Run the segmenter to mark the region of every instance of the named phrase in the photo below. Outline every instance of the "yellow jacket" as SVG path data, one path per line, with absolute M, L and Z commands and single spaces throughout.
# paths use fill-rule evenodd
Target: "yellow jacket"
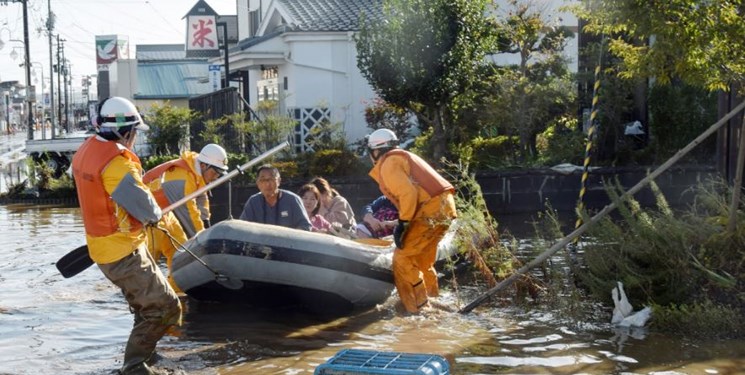
M 161 208 L 174 203 L 206 185 L 206 182 L 197 167 L 197 160 L 198 152 L 186 151 L 176 160 L 162 164 L 148 171 L 143 178 L 158 199 Z M 205 193 L 177 208 L 173 211 L 189 239 L 205 228 L 202 220 L 210 219 L 209 198 Z
M 142 223 L 156 223 L 161 218 L 161 211 L 151 193 L 141 180 L 142 170 L 139 158 L 118 143 L 95 136 L 87 139 L 75 154 L 72 165 L 80 205 L 84 222 L 89 253 L 93 261 L 100 264 L 112 263 L 123 258 L 145 244 L 146 238 Z

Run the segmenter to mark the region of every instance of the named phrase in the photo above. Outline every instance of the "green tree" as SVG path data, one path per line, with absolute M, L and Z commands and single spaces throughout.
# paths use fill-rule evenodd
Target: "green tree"
M 145 116 L 145 120 L 151 127 L 149 133 L 149 137 L 153 155 L 170 155 L 177 154 L 187 143 L 189 139 L 188 125 L 196 117 L 196 113 L 188 108 L 174 107 L 168 101 L 162 104 L 155 103 L 150 108 L 148 112 Z
M 259 102 L 257 106 L 257 112 L 261 120 L 252 120 L 246 124 L 246 130 L 250 135 L 250 141 L 258 153 L 263 152 L 275 146 L 281 142 L 288 139 L 292 135 L 297 122 L 287 114 L 281 113 L 278 102 L 273 100 Z
M 412 111 L 423 128 L 432 130 L 431 144 L 433 157 L 437 160 L 446 154 L 448 140 L 459 131 L 454 127 L 453 115 L 459 95 L 468 95 L 476 77 L 475 72 L 483 62 L 485 54 L 492 49 L 493 25 L 486 16 L 488 0 L 383 0 L 384 22 L 369 23 L 363 18 L 360 32 L 356 35 L 357 64 L 363 75 L 385 101 L 393 105 Z
M 609 49 L 624 60 L 624 69 L 621 74 L 627 77 L 654 78 L 659 82 L 666 83 L 678 78 L 690 83 L 713 90 L 722 89 L 726 90 L 733 84 L 745 84 L 745 24 L 745 3 L 741 0 L 666 0 L 662 1 L 616 0 L 612 1 L 589 1 L 579 15 L 589 21 L 585 30 L 609 36 Z
M 545 20 L 541 11 L 532 2 L 524 3 L 510 0 L 508 10 L 505 15 L 497 18 L 501 30 L 498 40 L 498 52 L 519 54 L 520 62 L 514 66 L 502 67 L 493 66 L 481 71 L 481 84 L 477 86 L 481 99 L 475 108 L 465 108 L 473 114 L 462 114 L 462 118 L 475 116 L 471 122 L 479 125 L 474 136 L 494 137 L 499 136 L 517 137 L 522 161 L 536 160 L 537 155 L 536 142 L 537 136 L 545 131 L 549 125 L 557 119 L 565 117 L 575 109 L 576 90 L 567 66 L 566 58 L 562 54 L 566 41 L 573 33 L 564 27 L 555 27 Z
M 411 114 L 408 110 L 390 104 L 379 98 L 375 98 L 365 109 L 365 119 L 369 129 L 375 130 L 383 128 L 392 130 L 400 139 L 404 139 L 409 134 L 412 124 L 410 120 Z

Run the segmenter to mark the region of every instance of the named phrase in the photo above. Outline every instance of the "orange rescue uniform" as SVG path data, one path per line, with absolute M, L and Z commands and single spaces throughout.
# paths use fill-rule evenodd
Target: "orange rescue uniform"
M 145 362 L 153 353 L 157 343 L 169 327 L 181 322 L 181 306 L 177 295 L 170 287 L 157 266 L 146 250 L 147 241 L 143 224 L 156 223 L 161 217 L 161 211 L 154 197 L 142 180 L 142 168 L 138 157 L 120 143 L 93 136 L 84 141 L 73 158 L 72 166 L 88 244 L 89 255 L 106 277 L 121 290 L 134 316 L 134 325 L 125 348 L 123 368 L 132 368 Z
M 142 181 L 148 185 L 161 208 L 165 208 L 206 185 L 204 178 L 198 170 L 196 160 L 199 153 L 186 151 L 177 159 L 160 164 L 147 172 Z M 164 215 L 158 226 L 167 230 L 172 237 L 181 244 L 204 229 L 203 220 L 210 219 L 209 202 L 207 194 L 205 193 Z M 149 249 L 154 259 L 158 260 L 163 254 L 166 258 L 168 269 L 171 270 L 172 260 L 176 248 L 169 238 L 163 231 L 154 229 L 148 231 Z
M 394 252 L 392 266 L 395 284 L 404 307 L 410 312 L 416 312 L 427 303 L 428 296 L 433 297 L 440 295 L 435 266 L 438 242 L 443 238 L 453 219 L 457 217 L 453 195 L 454 187 L 417 155 L 401 149 L 393 149 L 382 155 L 370 172 L 370 176 L 378 183 L 382 193 L 392 201 L 399 211 L 399 220 L 410 222 L 402 241 L 403 246 Z
M 119 144 L 90 136 L 79 149 L 73 161 L 73 168 L 79 201 L 83 218 L 89 252 L 92 260 L 99 264 L 108 264 L 124 258 L 146 243 L 146 237 L 142 223 L 121 207 L 111 197 L 122 181 L 122 176 L 133 179 L 132 184 L 137 187 L 142 199 L 154 199 L 140 179 L 142 170 L 139 159 L 135 154 Z M 161 214 L 159 208 L 156 212 L 145 212 L 148 217 L 157 221 Z M 85 159 L 85 163 L 77 162 Z

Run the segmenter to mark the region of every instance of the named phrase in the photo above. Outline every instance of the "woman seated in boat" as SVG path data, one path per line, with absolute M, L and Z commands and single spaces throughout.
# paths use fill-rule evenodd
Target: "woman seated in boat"
M 331 224 L 322 216 L 318 212 L 321 206 L 320 199 L 320 194 L 315 185 L 309 184 L 305 184 L 299 189 L 298 194 L 301 197 L 304 207 L 312 225 L 312 231 L 317 232 L 328 233 L 331 229 Z
M 340 195 L 336 189 L 332 188 L 328 181 L 321 177 L 314 177 L 310 183 L 316 187 L 320 194 L 320 200 L 321 206 L 318 213 L 334 226 L 339 226 L 346 231 L 354 230 L 356 226 L 356 222 L 353 210 L 348 202 L 344 197 Z
M 362 222 L 357 225 L 357 236 L 360 238 L 381 238 L 392 235 L 394 229 L 398 223 L 398 211 L 394 204 L 385 195 L 381 195 L 372 202 L 364 207 L 362 214 L 363 218 Z

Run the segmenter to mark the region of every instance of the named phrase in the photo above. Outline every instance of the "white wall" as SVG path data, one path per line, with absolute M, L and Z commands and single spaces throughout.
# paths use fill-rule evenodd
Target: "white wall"
M 364 117 L 364 110 L 366 103 L 371 101 L 375 94 L 357 68 L 355 46 L 350 34 L 329 33 L 325 35 L 318 33 L 289 36 L 287 40 L 289 49 L 288 63 L 280 68 L 280 83 L 286 75 L 289 80 L 285 98 L 286 107 L 327 107 L 331 109 L 331 122 L 344 124 L 344 130 L 350 143 L 365 136 L 369 132 Z
M 137 71 L 137 60 L 133 59 L 123 60 L 125 59 L 119 59 L 109 65 L 110 96 L 118 96 L 126 98 L 133 98 L 138 89 L 137 84 L 138 80 Z

